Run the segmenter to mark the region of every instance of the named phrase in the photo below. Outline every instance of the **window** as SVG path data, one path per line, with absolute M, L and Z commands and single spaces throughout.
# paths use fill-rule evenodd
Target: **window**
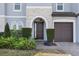
M 10 24 L 12 30 L 22 30 L 20 29 L 24 26 L 22 21 L 11 21 Z
M 19 3 L 15 3 L 14 6 L 14 11 L 21 11 L 21 4 Z
M 18 28 L 21 29 L 22 27 L 22 25 L 18 25 Z
M 17 24 L 13 25 L 13 30 L 16 30 L 17 29 L 16 25 Z
M 64 11 L 64 4 L 62 3 L 57 3 L 56 6 L 56 11 Z

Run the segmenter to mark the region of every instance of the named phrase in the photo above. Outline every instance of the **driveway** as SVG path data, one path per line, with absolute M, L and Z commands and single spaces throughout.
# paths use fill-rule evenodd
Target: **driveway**
M 44 46 L 43 43 L 38 43 L 37 48 L 38 49 L 55 49 L 64 51 L 64 52 L 73 56 L 79 56 L 79 44 L 78 43 L 66 42 L 56 42 L 57 46 Z

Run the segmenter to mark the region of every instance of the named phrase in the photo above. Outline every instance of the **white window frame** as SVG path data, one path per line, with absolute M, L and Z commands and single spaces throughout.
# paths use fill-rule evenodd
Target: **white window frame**
M 17 3 L 14 3 L 13 6 L 13 11 L 16 12 L 21 12 L 22 6 L 21 2 L 20 4 L 20 9 L 18 10 L 15 9 L 15 4 Z
M 62 3 L 63 7 L 63 9 L 62 10 L 58 10 L 58 4 L 60 3 L 56 3 L 56 11 L 60 12 L 64 11 L 64 3 Z
M 16 30 L 18 29 L 17 26 L 18 27 L 16 23 L 16 21 L 12 22 L 11 23 L 11 28 L 13 31 L 13 26 L 16 25 Z
M 15 22 L 11 22 L 11 28 L 9 28 L 13 30 L 13 26 L 16 25 L 16 30 L 19 30 L 19 22 L 18 24 L 17 21 L 13 21 Z M 20 22 L 20 23 L 22 26 L 23 27 L 24 26 L 22 22 Z

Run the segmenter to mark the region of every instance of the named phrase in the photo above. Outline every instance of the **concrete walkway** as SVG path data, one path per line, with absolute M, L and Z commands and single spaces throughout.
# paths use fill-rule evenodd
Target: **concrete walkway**
M 37 49 L 55 49 L 64 51 L 64 52 L 73 56 L 79 56 L 79 44 L 70 42 L 56 42 L 57 46 L 46 46 L 42 43 L 44 42 L 40 43 L 37 44 Z

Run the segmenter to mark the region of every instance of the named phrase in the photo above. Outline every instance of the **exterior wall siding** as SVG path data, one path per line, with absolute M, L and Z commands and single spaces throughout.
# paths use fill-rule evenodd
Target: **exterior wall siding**
M 6 22 L 4 17 L 0 17 L 0 32 L 4 32 L 5 24 Z
M 4 3 L 0 3 L 0 15 L 5 15 L 5 4 Z
M 23 23 L 23 27 L 26 26 L 26 18 L 6 18 L 6 19 L 9 24 L 10 25 L 15 22 L 19 23 L 19 25 L 21 21 Z
M 55 12 L 56 12 L 56 3 L 50 3 L 52 4 L 48 3 L 44 3 L 46 4 L 40 3 L 36 4 L 38 3 L 33 4 L 35 3 L 26 3 L 28 4 L 24 3 L 20 3 L 22 4 L 22 7 L 21 12 L 17 12 L 13 11 L 13 3 L 0 3 L 0 12 L 1 10 L 0 15 L 14 16 L 26 16 L 26 7 L 29 6 L 52 6 L 52 11 Z M 79 9 L 78 5 L 79 7 L 79 4 L 77 3 L 64 3 L 64 12 L 77 12 L 78 14 Z
M 62 12 L 71 12 L 72 8 L 71 5 L 73 4 L 68 3 L 64 3 L 64 11 Z M 56 10 L 56 3 L 54 3 L 53 2 L 52 7 L 53 12 L 59 12 L 57 11 Z
M 72 3 L 71 8 L 72 6 L 72 10 L 71 11 L 75 13 L 78 13 L 78 6 L 79 4 L 77 3 Z
M 11 3 L 7 3 L 9 4 L 6 4 L 6 15 L 9 16 L 26 16 L 26 4 L 25 3 L 21 3 L 21 8 L 22 6 L 21 11 L 17 12 L 18 11 L 13 11 L 13 5 L 15 4 Z

